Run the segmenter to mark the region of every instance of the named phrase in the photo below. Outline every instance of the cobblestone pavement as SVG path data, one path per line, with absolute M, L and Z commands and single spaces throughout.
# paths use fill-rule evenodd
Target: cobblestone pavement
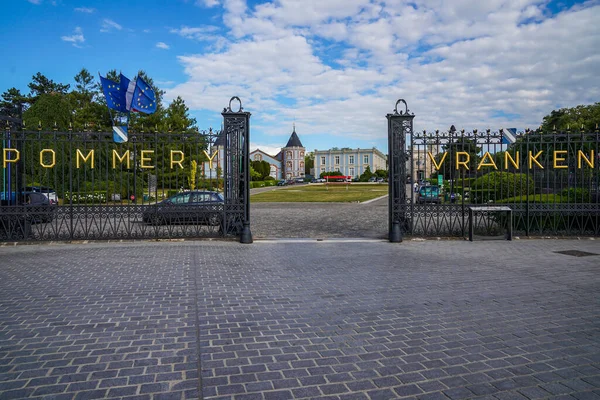
M 258 241 L 251 245 L 222 241 L 105 243 L 0 247 L 0 399 L 19 398 L 60 399 L 122 398 L 133 399 L 393 399 L 400 398 L 443 399 L 532 399 L 537 398 L 600 399 L 600 255 L 578 257 L 554 253 L 565 249 L 600 253 L 599 240 L 435 241 L 408 241 L 398 245 L 379 241 Z

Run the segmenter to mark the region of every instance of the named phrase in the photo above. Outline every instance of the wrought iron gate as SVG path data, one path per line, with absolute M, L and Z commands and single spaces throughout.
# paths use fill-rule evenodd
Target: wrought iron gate
M 393 242 L 401 241 L 404 235 L 431 237 L 467 237 L 470 225 L 476 235 L 501 237 L 507 229 L 507 214 L 500 210 L 509 208 L 512 212 L 512 229 L 515 236 L 600 236 L 600 132 L 571 131 L 557 132 L 526 131 L 518 132 L 504 129 L 466 132 L 452 127 L 446 132 L 413 132 L 414 114 L 409 113 L 405 100 L 398 100 L 393 114 L 388 114 L 389 166 L 390 179 L 389 194 L 389 239 Z M 404 104 L 405 110 L 397 110 L 400 103 Z
M 0 241 L 49 241 L 194 238 L 238 236 L 244 244 L 253 242 L 249 226 L 249 113 L 243 111 L 240 99 L 234 96 L 223 111 L 223 131 L 158 132 L 148 131 L 130 132 L 128 142 L 119 144 L 113 142 L 112 133 L 45 130 L 25 131 L 16 118 L 3 117 L 4 129 L 0 134 L 2 142 L 2 168 L 0 192 Z M 239 101 L 239 110 L 230 109 L 233 100 Z

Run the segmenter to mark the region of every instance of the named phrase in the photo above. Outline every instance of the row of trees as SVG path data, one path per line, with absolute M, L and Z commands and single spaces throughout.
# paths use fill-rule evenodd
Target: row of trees
M 96 131 L 110 131 L 112 124 L 100 83 L 87 69 L 83 68 L 74 78 L 74 85 L 55 82 L 39 72 L 33 76 L 31 81 L 28 85 L 29 93 L 24 94 L 18 89 L 13 87 L 2 93 L 0 103 L 4 113 L 18 118 L 18 109 L 22 106 L 23 112 L 22 116 L 26 129 L 35 130 L 40 125 L 45 129 L 56 129 L 65 131 L 71 128 L 75 131 L 91 130 Z M 144 70 L 139 70 L 138 75 L 151 85 L 155 92 L 157 100 L 157 108 L 155 113 L 149 115 L 140 113 L 131 113 L 129 128 L 134 131 L 153 130 L 183 132 L 197 130 L 196 120 L 189 115 L 189 109 L 182 98 L 178 97 L 165 107 L 163 100 L 165 92 L 156 86 L 152 78 L 147 75 Z M 106 77 L 119 83 L 119 73 L 114 69 L 106 72 Z

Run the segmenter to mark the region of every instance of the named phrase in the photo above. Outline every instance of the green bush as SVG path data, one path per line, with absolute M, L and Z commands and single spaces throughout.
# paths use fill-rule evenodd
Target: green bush
M 501 203 L 525 203 L 529 200 L 530 203 L 550 203 L 548 204 L 557 203 L 561 203 L 568 202 L 566 198 L 558 194 L 537 194 L 533 195 L 524 195 L 501 199 L 496 202 Z
M 265 187 L 265 182 L 263 181 L 251 181 L 250 184 L 250 188 L 256 188 Z
M 589 190 L 584 188 L 566 188 L 559 193 L 565 198 L 566 198 L 566 202 L 575 203 L 587 203 L 591 202 L 591 194 Z
M 264 181 L 275 181 L 275 178 L 269 175 L 270 176 L 266 176 L 264 179 Z
M 490 191 L 490 196 L 489 200 L 496 200 L 530 194 L 534 192 L 534 182 L 532 178 L 528 179 L 525 174 L 505 172 L 494 171 L 477 178 L 471 185 L 471 193 L 479 191 Z

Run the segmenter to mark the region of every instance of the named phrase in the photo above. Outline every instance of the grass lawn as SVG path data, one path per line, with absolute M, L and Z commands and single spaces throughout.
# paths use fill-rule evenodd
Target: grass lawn
M 388 191 L 388 184 L 360 184 L 352 183 L 347 185 L 343 183 L 331 183 L 329 184 L 312 184 L 296 185 L 251 195 L 251 202 L 361 202 L 387 195 Z

